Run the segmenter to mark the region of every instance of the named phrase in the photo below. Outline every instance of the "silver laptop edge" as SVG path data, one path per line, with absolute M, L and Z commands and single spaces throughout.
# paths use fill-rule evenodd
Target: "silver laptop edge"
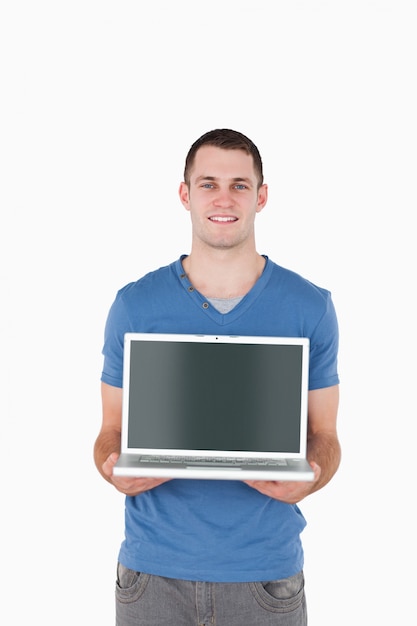
M 115 474 L 130 476 L 137 476 L 132 456 L 149 455 L 158 455 L 162 452 L 160 448 L 128 447 L 128 436 L 130 369 L 131 341 L 160 341 L 210 343 L 262 344 L 299 345 L 303 347 L 302 368 L 302 377 L 305 387 L 301 396 L 300 436 L 299 451 L 295 453 L 229 450 L 217 450 L 163 449 L 163 456 L 170 457 L 185 456 L 196 459 L 196 464 L 186 466 L 186 478 L 208 478 L 207 471 L 211 471 L 213 479 L 234 479 L 245 480 L 254 478 L 253 471 L 248 467 L 207 467 L 202 460 L 200 468 L 198 460 L 214 456 L 219 458 L 238 459 L 265 458 L 286 459 L 290 456 L 295 465 L 292 472 L 290 467 L 285 467 L 285 480 L 312 480 L 313 472 L 305 460 L 307 436 L 308 391 L 307 386 L 309 362 L 309 339 L 300 337 L 247 336 L 152 333 L 126 333 L 124 340 L 123 399 L 122 418 L 121 457 L 115 469 Z M 168 477 L 184 477 L 184 467 L 175 468 L 175 464 L 169 467 L 155 467 L 150 464 L 149 468 L 141 467 L 140 476 Z M 282 472 L 278 467 L 276 478 L 272 478 L 271 469 L 257 470 L 256 478 L 260 480 L 278 480 Z M 300 469 L 305 461 L 305 472 Z M 123 459 L 124 468 L 118 467 Z

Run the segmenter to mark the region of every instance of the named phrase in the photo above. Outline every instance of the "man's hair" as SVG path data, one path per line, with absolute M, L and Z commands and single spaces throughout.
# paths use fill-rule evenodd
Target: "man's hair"
M 197 151 L 204 145 L 213 146 L 227 150 L 242 150 L 247 154 L 252 156 L 255 171 L 258 178 L 258 189 L 263 183 L 263 169 L 261 157 L 257 146 L 247 137 L 240 132 L 228 129 L 215 129 L 204 134 L 192 144 L 186 158 L 184 172 L 184 180 L 189 186 L 190 178 L 190 173 L 194 163 Z

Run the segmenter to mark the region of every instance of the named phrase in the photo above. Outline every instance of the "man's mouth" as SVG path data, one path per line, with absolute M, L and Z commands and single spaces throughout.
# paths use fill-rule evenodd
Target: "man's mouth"
M 233 222 L 237 221 L 237 218 L 232 216 L 211 216 L 213 217 L 209 217 L 209 220 L 213 222 L 225 223 L 229 222 Z

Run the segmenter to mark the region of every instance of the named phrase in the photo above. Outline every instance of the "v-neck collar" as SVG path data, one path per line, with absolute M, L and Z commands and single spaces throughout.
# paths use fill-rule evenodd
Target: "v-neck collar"
M 189 280 L 182 264 L 183 259 L 188 255 L 183 254 L 174 264 L 176 273 L 181 285 L 186 292 L 188 296 L 195 305 L 216 323 L 223 326 L 228 324 L 234 321 L 244 313 L 248 309 L 263 290 L 268 281 L 272 271 L 272 264 L 266 255 L 263 255 L 265 259 L 265 265 L 261 275 L 250 290 L 234 308 L 227 313 L 221 313 L 209 302 L 207 298 L 196 289 Z

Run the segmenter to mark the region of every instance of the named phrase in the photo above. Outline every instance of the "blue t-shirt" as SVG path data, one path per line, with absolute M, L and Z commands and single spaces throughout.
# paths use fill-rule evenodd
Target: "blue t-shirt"
M 303 566 L 303 553 L 300 536 L 306 522 L 298 506 L 286 504 L 263 495 L 240 481 L 192 480 L 171 480 L 136 497 L 126 496 L 125 523 L 125 538 L 121 546 L 119 559 L 123 565 L 136 571 L 175 578 L 216 582 L 243 582 L 280 579 L 299 573 Z M 221 314 L 190 283 L 183 269 L 182 258 L 149 274 L 119 290 L 109 313 L 105 330 L 104 363 L 101 381 L 122 388 L 123 372 L 123 341 L 125 332 L 297 336 L 309 337 L 310 341 L 310 365 L 309 388 L 316 389 L 339 384 L 337 369 L 338 329 L 336 316 L 330 293 L 293 272 L 278 266 L 267 258 L 263 273 L 251 290 L 229 313 Z

